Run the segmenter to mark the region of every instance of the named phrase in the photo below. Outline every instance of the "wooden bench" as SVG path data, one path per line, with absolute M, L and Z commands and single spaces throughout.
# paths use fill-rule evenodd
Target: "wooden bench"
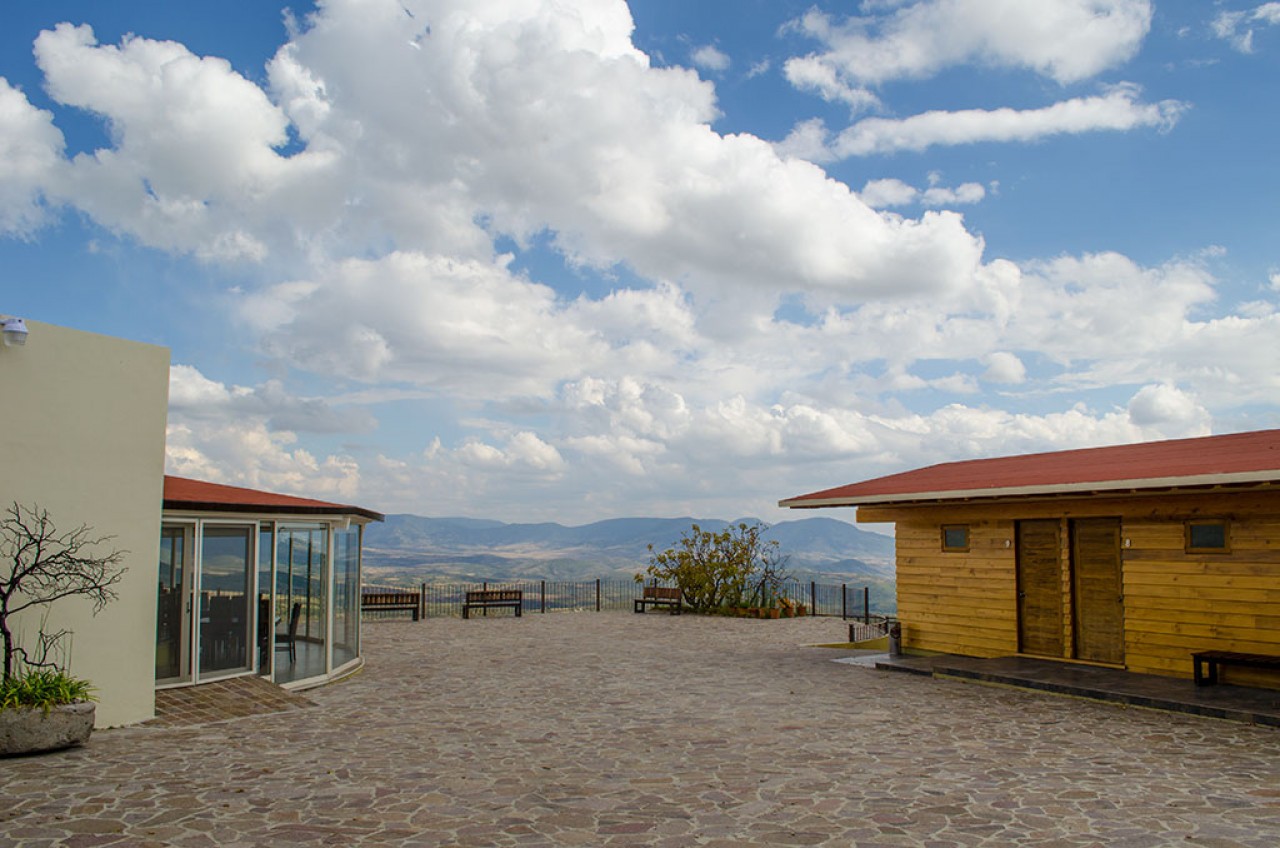
M 1218 670 L 1220 666 L 1233 666 L 1280 670 L 1280 656 L 1218 650 L 1193 652 L 1193 673 L 1196 686 L 1212 685 L 1218 682 Z
M 420 593 L 416 592 L 366 592 L 361 595 L 361 611 L 411 611 L 414 622 L 419 620 L 421 608 Z
M 465 595 L 465 599 L 462 609 L 462 618 L 467 619 L 472 608 L 487 610 L 491 608 L 511 607 L 518 618 L 522 615 L 523 595 L 522 590 L 468 590 Z
M 642 598 L 634 599 L 634 613 L 645 613 L 647 606 L 665 606 L 670 608 L 670 614 L 675 615 L 681 613 L 681 589 L 655 586 L 643 586 Z

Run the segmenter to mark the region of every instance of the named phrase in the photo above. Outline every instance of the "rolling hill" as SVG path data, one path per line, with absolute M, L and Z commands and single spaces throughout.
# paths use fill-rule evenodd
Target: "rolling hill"
M 510 524 L 494 520 L 466 518 L 434 518 L 397 513 L 365 528 L 364 565 L 368 582 L 413 582 L 435 578 L 506 580 L 541 578 L 563 580 L 630 577 L 648 566 L 650 544 L 660 550 L 674 545 L 693 524 L 716 531 L 749 518 L 729 522 L 716 519 L 617 518 L 574 527 L 554 523 Z M 770 527 L 765 537 L 779 541 L 782 554 L 790 555 L 789 570 L 802 579 L 885 581 L 893 577 L 893 539 L 832 518 L 818 517 L 778 523 Z

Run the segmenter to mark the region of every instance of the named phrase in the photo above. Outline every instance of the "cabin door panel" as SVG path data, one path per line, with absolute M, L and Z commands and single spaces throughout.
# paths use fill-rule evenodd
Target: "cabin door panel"
M 1063 587 L 1060 525 L 1057 520 L 1027 520 L 1017 522 L 1017 563 L 1019 652 L 1052 657 L 1063 657 Z
M 1099 519 L 1076 520 L 1071 523 L 1073 572 L 1075 655 L 1077 659 L 1116 664 L 1124 664 L 1123 606 L 1120 539 L 1120 519 Z

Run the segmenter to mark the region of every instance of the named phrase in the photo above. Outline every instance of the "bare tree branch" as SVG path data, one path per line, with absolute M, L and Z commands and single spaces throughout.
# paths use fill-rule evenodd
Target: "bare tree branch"
M 39 667 L 54 665 L 48 658 L 68 631 L 46 634 L 42 623 L 38 637 L 39 646 L 33 656 L 16 644 L 9 622 L 10 616 L 34 607 L 50 605 L 67 597 L 82 596 L 92 600 L 94 615 L 118 595 L 114 588 L 125 572 L 120 565 L 126 552 L 117 550 L 101 556 L 93 555 L 92 550 L 113 540 L 113 536 L 94 537 L 86 524 L 60 534 L 48 512 L 36 506 L 26 507 L 15 501 L 6 511 L 0 523 L 0 633 L 4 648 L 4 680 L 15 675 L 17 661 Z

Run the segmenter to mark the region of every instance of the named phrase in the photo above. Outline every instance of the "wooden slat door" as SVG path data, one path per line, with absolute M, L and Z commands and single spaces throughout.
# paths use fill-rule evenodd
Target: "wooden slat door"
M 1061 547 L 1060 524 L 1055 520 L 1027 520 L 1017 522 L 1017 566 L 1019 649 L 1022 653 L 1054 657 L 1063 657 L 1063 580 L 1061 564 Z
M 1071 522 L 1075 622 L 1074 637 L 1076 658 L 1098 662 L 1122 664 L 1124 660 L 1123 597 L 1120 542 L 1121 528 L 1119 519 L 1104 518 L 1075 520 Z

